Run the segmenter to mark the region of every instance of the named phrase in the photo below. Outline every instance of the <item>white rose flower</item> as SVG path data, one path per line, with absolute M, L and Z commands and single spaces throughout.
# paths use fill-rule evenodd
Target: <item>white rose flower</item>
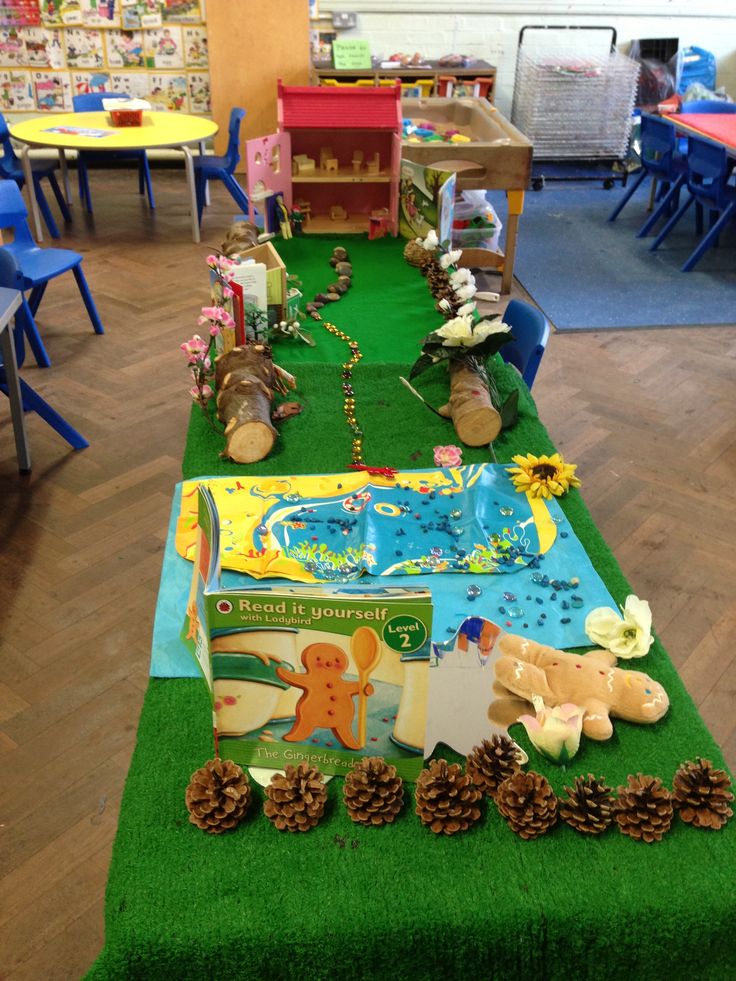
M 449 301 L 445 297 L 439 301 L 438 305 L 441 310 L 448 312 L 452 311 L 452 307 Z
M 471 302 L 466 303 L 459 308 L 457 312 L 457 316 L 472 316 L 472 315 L 476 308 L 476 303 L 473 301 L 469 301 Z
M 473 333 L 473 345 L 480 343 L 488 337 L 493 334 L 510 332 L 510 326 L 500 321 L 480 321 L 475 326 Z
M 470 300 L 476 294 L 476 287 L 474 283 L 469 283 L 457 287 L 453 286 L 453 289 L 457 298 L 462 301 Z
M 446 270 L 450 265 L 455 265 L 462 255 L 462 250 L 450 250 L 450 251 L 442 255 L 439 261 L 441 268 Z
M 437 234 L 435 230 L 430 230 L 430 231 L 422 243 L 425 250 L 430 251 L 434 251 L 439 247 L 439 242 Z
M 475 284 L 475 278 L 469 269 L 461 268 L 450 274 L 450 282 L 453 288 L 467 284 Z
M 643 656 L 647 654 L 653 642 L 651 631 L 652 616 L 648 602 L 640 599 L 634 595 L 629 595 L 624 606 L 622 618 L 617 611 L 610 608 L 596 608 L 587 615 L 585 623 L 585 631 L 592 642 L 610 651 L 618 657 L 626 659 Z
M 472 339 L 472 320 L 468 317 L 460 317 L 458 316 L 447 322 L 434 333 L 443 338 L 443 346 L 453 347 L 456 346 L 468 346 Z

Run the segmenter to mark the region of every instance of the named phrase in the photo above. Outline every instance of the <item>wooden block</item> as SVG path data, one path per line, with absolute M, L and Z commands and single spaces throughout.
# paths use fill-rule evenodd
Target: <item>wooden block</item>
M 330 218 L 332 221 L 345 220 L 348 216 L 346 210 L 340 205 L 331 205 L 329 211 Z
M 337 158 L 332 157 L 325 160 L 323 166 L 324 172 L 331 172 L 338 173 L 339 163 Z
M 373 176 L 377 176 L 380 172 L 380 159 L 375 159 L 374 159 L 366 163 L 366 174 Z
M 363 150 L 357 149 L 353 151 L 352 162 L 353 173 L 360 173 L 364 159 L 364 154 Z
M 301 174 L 314 173 L 316 169 L 315 160 L 304 154 L 294 155 L 292 159 L 292 172 L 295 174 Z
M 328 169 L 326 165 L 327 161 L 333 158 L 334 156 L 333 152 L 331 147 L 321 147 L 320 150 L 320 170 Z

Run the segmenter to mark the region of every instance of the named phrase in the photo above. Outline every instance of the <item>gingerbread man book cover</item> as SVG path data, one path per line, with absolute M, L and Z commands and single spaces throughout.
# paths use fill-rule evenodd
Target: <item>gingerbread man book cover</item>
M 422 767 L 426 726 L 432 615 L 431 594 L 422 589 L 334 587 L 279 584 L 248 589 L 222 589 L 220 584 L 218 511 L 208 489 L 200 485 L 197 554 L 183 635 L 196 658 L 211 695 L 215 736 L 220 755 L 242 763 L 273 769 L 307 760 L 326 773 L 345 775 L 357 757 L 380 755 L 394 764 L 405 779 L 415 780 Z

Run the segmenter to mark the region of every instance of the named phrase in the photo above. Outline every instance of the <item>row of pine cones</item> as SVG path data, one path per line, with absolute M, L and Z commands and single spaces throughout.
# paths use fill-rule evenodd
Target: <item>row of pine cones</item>
M 511 829 L 525 839 L 536 838 L 552 828 L 560 818 L 576 830 L 586 834 L 601 834 L 615 821 L 624 835 L 647 842 L 659 841 L 671 826 L 676 809 L 684 821 L 700 828 L 720 829 L 732 814 L 730 780 L 726 771 L 715 769 L 707 759 L 684 763 L 676 772 L 671 793 L 658 778 L 639 774 L 629 777 L 626 785 L 618 788 L 616 798 L 602 778 L 577 776 L 572 787 L 565 787 L 566 796 L 558 798 L 547 779 L 539 773 L 520 769 L 517 745 L 507 736 L 497 735 L 475 748 L 467 758 L 466 769 L 439 759 L 431 762 L 418 778 L 415 792 L 416 812 L 422 823 L 436 833 L 451 835 L 469 828 L 480 819 L 482 796 L 490 796 Z M 253 799 L 247 774 L 235 763 L 217 759 L 210 761 L 193 775 L 185 796 L 191 822 L 213 834 L 234 828 L 244 817 Z M 266 790 L 264 813 L 278 830 L 308 831 L 322 819 L 328 793 L 321 773 L 313 766 L 303 763 L 286 767 L 284 774 L 275 774 Z M 392 823 L 404 805 L 403 781 L 394 767 L 378 756 L 358 761 L 343 782 L 343 797 L 349 814 L 354 821 L 371 827 Z

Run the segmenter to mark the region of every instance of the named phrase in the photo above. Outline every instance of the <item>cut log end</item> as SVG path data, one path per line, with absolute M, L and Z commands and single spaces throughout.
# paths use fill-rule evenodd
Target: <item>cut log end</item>
M 226 449 L 227 456 L 237 463 L 251 463 L 259 461 L 266 457 L 271 450 L 275 441 L 275 433 L 271 426 L 259 421 L 253 421 L 240 424 L 234 427 L 228 437 Z
M 498 436 L 501 430 L 501 416 L 492 406 L 480 406 L 476 409 L 466 410 L 461 417 L 455 418 L 455 426 L 458 436 L 462 442 L 469 446 L 474 447 L 486 446 Z

